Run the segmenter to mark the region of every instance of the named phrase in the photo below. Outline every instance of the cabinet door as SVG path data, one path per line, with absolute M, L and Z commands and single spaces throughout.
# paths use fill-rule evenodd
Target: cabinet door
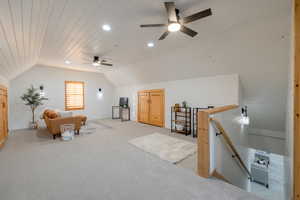
M 5 95 L 3 99 L 3 105 L 2 103 L 3 109 L 3 128 L 5 139 L 8 135 L 8 108 L 7 95 Z
M 164 125 L 164 94 L 161 92 L 151 92 L 150 95 L 150 110 L 149 114 L 150 122 L 152 125 L 160 126 L 163 127 Z
M 0 95 L 0 147 L 4 144 L 5 136 L 6 138 L 4 123 L 4 116 L 5 118 L 4 113 L 3 103 L 4 96 L 2 95 Z
M 138 121 L 141 122 L 145 123 L 149 123 L 149 93 L 144 92 L 140 92 L 139 94 L 138 92 Z

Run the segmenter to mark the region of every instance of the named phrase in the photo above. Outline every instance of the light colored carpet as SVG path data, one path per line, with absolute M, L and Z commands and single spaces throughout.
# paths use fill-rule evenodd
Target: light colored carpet
M 114 128 L 110 129 L 97 129 L 95 134 L 76 136 L 74 140 L 66 143 L 59 140 L 53 140 L 46 130 L 24 130 L 14 131 L 8 140 L 5 146 L 0 152 L 0 199 L 7 200 L 95 200 L 103 199 L 108 200 L 134 200 L 138 199 L 149 200 L 159 199 L 168 200 L 221 200 L 236 200 L 241 199 L 245 200 L 258 199 L 254 196 L 238 188 L 220 181 L 204 179 L 196 175 L 193 171 L 177 166 L 145 153 L 128 143 L 131 139 L 156 132 L 193 141 L 191 137 L 172 135 L 169 130 L 131 122 L 120 122 L 106 119 L 103 123 Z
M 158 133 L 155 133 L 150 135 L 139 137 L 129 141 L 129 143 L 147 152 L 155 155 L 159 157 L 160 159 L 168 161 L 172 163 L 177 163 L 190 155 L 194 154 L 196 151 L 196 144 L 180 139 L 179 139 Z
M 104 121 L 98 120 L 90 120 L 92 121 L 88 121 L 87 124 L 93 126 L 94 126 L 98 129 L 110 129 L 113 127 L 109 125 L 108 124 L 103 122 Z

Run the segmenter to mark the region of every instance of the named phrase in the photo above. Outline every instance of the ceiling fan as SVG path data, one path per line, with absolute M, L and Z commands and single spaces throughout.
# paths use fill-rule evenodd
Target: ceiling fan
M 179 9 L 176 8 L 174 2 L 166 2 L 164 3 L 168 16 L 168 23 L 166 24 L 144 24 L 139 26 L 143 28 L 150 27 L 167 27 L 167 31 L 163 33 L 159 39 L 159 40 L 163 40 L 164 39 L 168 36 L 170 32 L 173 32 L 180 31 L 192 37 L 196 36 L 198 33 L 195 31 L 185 26 L 185 24 L 187 24 L 208 16 L 212 15 L 212 13 L 211 8 L 201 11 L 186 17 L 181 18 Z
M 99 56 L 94 56 L 93 62 L 92 65 L 94 66 L 98 66 L 102 65 L 107 66 L 113 66 L 113 64 L 108 62 L 106 59 L 101 59 L 100 61 Z

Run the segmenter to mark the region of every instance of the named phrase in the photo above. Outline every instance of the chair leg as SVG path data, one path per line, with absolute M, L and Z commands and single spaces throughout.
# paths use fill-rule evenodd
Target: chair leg
M 56 135 L 54 133 L 53 135 L 53 140 L 57 139 L 56 138 Z

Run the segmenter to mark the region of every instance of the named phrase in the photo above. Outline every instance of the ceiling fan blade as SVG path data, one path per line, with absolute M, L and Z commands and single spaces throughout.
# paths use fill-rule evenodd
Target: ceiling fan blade
M 195 31 L 187 27 L 182 25 L 180 31 L 192 37 L 196 36 L 198 33 Z
M 165 2 L 165 4 L 164 2 L 165 6 L 168 16 L 169 22 L 178 22 L 177 16 L 176 13 L 175 3 L 173 2 Z
M 144 24 L 142 25 L 139 26 L 143 28 L 148 27 L 163 27 L 168 25 L 165 24 Z
M 183 23 L 186 24 L 200 19 L 208 16 L 212 15 L 212 12 L 210 8 L 205 10 L 204 10 L 194 14 L 187 17 L 184 17 L 183 19 Z
M 164 39 L 169 35 L 169 31 L 167 31 L 163 33 L 159 39 L 159 40 L 163 40 Z
M 113 66 L 113 64 L 104 62 L 105 61 L 101 61 L 100 65 L 101 64 L 102 65 L 109 66 Z

